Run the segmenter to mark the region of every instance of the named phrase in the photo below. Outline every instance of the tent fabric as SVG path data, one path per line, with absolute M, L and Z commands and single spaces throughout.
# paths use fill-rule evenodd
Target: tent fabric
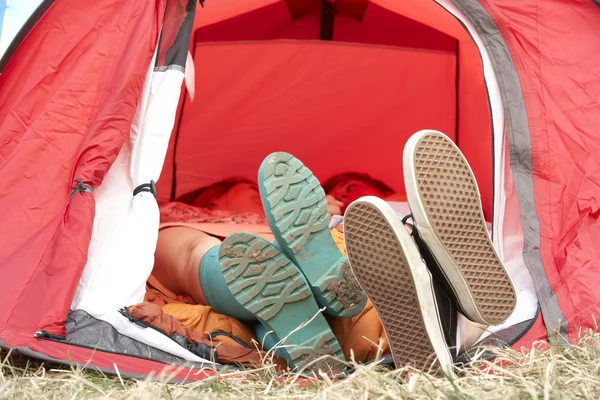
M 177 161 L 178 175 L 176 196 L 233 176 L 256 179 L 255 174 L 265 154 L 274 151 L 288 151 L 300 158 L 323 180 L 342 172 L 359 170 L 378 177 L 398 191 L 403 191 L 400 154 L 403 143 L 420 126 L 426 124 L 455 136 L 455 57 L 451 54 L 423 51 L 416 53 L 400 50 L 301 41 L 289 42 L 274 41 L 265 43 L 233 43 L 201 45 L 196 47 L 196 74 L 205 77 L 193 103 L 188 102 L 183 110 L 178 140 Z M 354 98 L 358 95 L 370 100 L 357 108 Z M 376 65 L 381 65 L 379 75 L 364 75 Z M 287 67 L 297 57 L 304 59 L 296 68 Z M 319 161 L 327 158 L 334 151 L 336 157 L 325 163 Z M 367 132 L 372 132 L 369 140 L 362 139 Z M 364 166 L 363 159 L 373 160 Z M 231 79 L 242 76 L 246 79 Z
M 481 149 L 493 149 L 492 123 L 490 106 L 486 82 L 484 75 L 481 54 L 476 44 L 472 33 L 465 29 L 464 22 L 450 13 L 443 5 L 446 1 L 431 1 L 409 0 L 400 1 L 390 0 L 371 0 L 372 3 L 416 21 L 427 25 L 458 40 L 458 68 L 459 74 L 457 78 L 458 96 L 458 132 L 457 143 L 470 164 L 479 184 L 484 213 L 487 219 L 492 220 L 494 212 L 492 208 L 494 194 L 493 181 L 494 171 L 492 166 L 494 161 L 489 157 L 488 150 L 482 153 Z
M 0 218 L 2 222 L 0 254 L 0 299 L 0 334 L 5 331 L 21 332 L 31 337 L 36 330 L 42 329 L 64 334 L 64 321 L 87 254 L 95 208 L 93 196 L 89 193 L 71 194 L 77 179 L 93 188 L 97 187 L 119 152 L 131 125 L 144 78 L 144 73 L 156 44 L 159 3 L 154 8 L 141 1 L 124 2 L 115 0 L 92 4 L 82 9 L 74 0 L 62 0 L 54 3 L 39 20 L 9 60 L 0 78 Z
M 454 0 L 454 2 L 475 26 L 479 35 L 486 43 L 486 47 L 491 52 L 497 78 L 500 82 L 509 141 L 511 170 L 513 173 L 515 189 L 520 199 L 521 220 L 527 229 L 524 229 L 524 261 L 529 271 L 536 289 L 537 296 L 548 331 L 548 338 L 554 341 L 558 337 L 561 342 L 568 341 L 568 323 L 562 313 L 556 296 L 549 284 L 543 266 L 539 251 L 540 243 L 540 224 L 534 201 L 534 194 L 531 159 L 532 150 L 527 115 L 517 73 L 502 37 L 498 34 L 498 30 L 481 5 L 475 1 L 469 0 Z M 558 336 L 551 333 L 557 330 L 561 332 Z
M 429 26 L 392 12 L 374 4 L 369 4 L 368 11 L 359 23 L 343 18 L 336 18 L 333 29 L 335 40 L 350 43 L 373 44 L 406 48 L 422 49 L 455 52 L 457 46 L 456 39 Z M 320 16 L 316 14 L 309 14 L 298 20 L 290 19 L 285 2 L 279 2 L 227 20 L 197 29 L 194 34 L 196 43 L 232 42 L 258 40 L 303 40 L 314 39 L 319 36 L 320 24 Z M 274 21 L 256 26 L 256 20 Z
M 327 8 L 330 13 L 361 22 L 363 18 L 368 5 L 368 0 L 328 0 L 324 1 L 320 0 L 286 0 L 286 4 L 288 8 L 290 16 L 294 20 L 301 18 L 306 15 L 312 13 L 319 12 L 323 13 L 323 9 Z
M 598 218 L 600 192 L 599 178 L 600 174 L 598 130 L 600 114 L 598 75 L 600 67 L 596 57 L 598 44 L 595 39 L 600 21 L 600 11 L 592 2 L 575 0 L 560 2 L 520 1 L 518 11 L 507 1 L 486 1 L 480 2 L 492 18 L 506 44 L 519 77 L 529 127 L 531 152 L 527 153 L 527 148 L 515 147 L 512 157 L 523 162 L 531 156 L 531 174 L 533 178 L 534 206 L 539 218 L 539 250 L 533 240 L 524 253 L 531 261 L 537 259 L 537 272 L 543 269 L 548 285 L 538 279 L 536 284 L 542 286 L 539 292 L 546 295 L 560 306 L 561 317 L 556 306 L 550 313 L 544 309 L 544 321 L 550 328 L 549 337 L 557 327 L 563 340 L 576 340 L 582 329 L 595 327 L 594 317 L 600 310 L 600 295 L 595 286 L 600 274 L 600 256 L 593 241 L 600 233 Z M 522 217 L 526 236 L 537 227 L 529 214 Z M 531 199 L 526 193 L 519 196 L 521 204 Z M 527 18 L 528 23 L 514 23 L 519 16 Z M 508 98 L 506 104 L 516 105 Z
M 95 318 L 111 323 L 117 331 L 134 339 L 192 361 L 209 362 L 172 341 L 170 337 L 135 326 L 118 312 L 120 308 L 142 303 L 146 292 L 146 282 L 153 268 L 159 225 L 159 211 L 154 192 L 143 191 L 136 194 L 136 188 L 158 180 L 174 123 L 177 105 L 184 76 L 184 68 L 190 36 L 189 27 L 192 23 L 195 10 L 195 0 L 168 1 L 156 56 L 148 63 L 145 82 L 135 117 L 131 125 L 129 140 L 125 142 L 118 157 L 109 170 L 103 183 L 95 192 L 96 204 L 96 215 L 87 261 L 71 306 L 72 310 L 84 310 Z
M 107 373 L 130 377 L 137 377 L 141 379 L 154 379 L 169 382 L 184 382 L 205 380 L 215 376 L 217 372 L 211 368 L 177 366 L 169 365 L 154 361 L 145 360 L 135 357 L 128 356 L 70 345 L 50 340 L 37 340 L 26 347 L 18 347 L 16 351 L 27 356 L 65 365 L 96 370 Z M 9 348 L 14 347 L 0 341 L 0 347 Z
M 54 3 L 54 0 L 43 0 L 33 12 L 17 33 L 4 52 L 0 60 L 0 73 L 3 71 L 9 59 L 10 59 L 25 37 L 33 27 L 46 12 L 50 6 Z M 6 5 L 6 1 L 2 4 Z M 6 17 L 4 13 L 2 17 Z
M 120 155 L 109 171 L 104 184 L 97 189 L 95 194 L 97 215 L 88 258 L 72 308 L 85 310 L 96 316 L 104 311 L 142 302 L 145 294 L 145 284 L 154 263 L 153 255 L 158 233 L 159 215 L 156 201 L 152 193 L 146 192 L 133 195 L 134 189 L 141 184 L 157 179 L 161 166 L 161 151 L 165 150 L 174 119 L 176 103 L 184 74 L 177 70 L 155 71 L 152 63 L 136 119 L 133 123 L 130 139 L 122 148 Z
M 296 145 L 285 141 L 297 133 L 296 119 L 301 112 L 305 115 L 320 114 L 302 123 L 311 129 L 300 133 L 309 141 L 321 132 L 341 135 L 348 133 L 338 154 L 350 151 L 347 147 L 359 147 L 357 137 L 365 132 L 377 135 L 381 125 L 385 125 L 381 139 L 371 141 L 371 146 L 381 145 L 389 136 L 385 130 L 395 125 L 400 134 L 392 142 L 397 147 L 396 158 L 419 116 L 424 119 L 415 125 L 442 130 L 453 138 L 466 137 L 462 147 L 480 183 L 485 215 L 491 219 L 493 212 L 492 159 L 482 156 L 480 148 L 492 148 L 491 119 L 480 54 L 472 38 L 458 20 L 435 2 L 388 2 L 379 1 L 370 3 L 361 22 L 341 17 L 335 17 L 333 41 L 319 43 L 319 14 L 312 14 L 292 22 L 285 2 L 275 2 L 216 21 L 209 18 L 215 13 L 225 12 L 225 5 L 211 5 L 207 12 L 198 14 L 194 53 L 198 75 L 209 74 L 199 85 L 194 102 L 185 99 L 181 124 L 173 138 L 178 145 L 169 152 L 159 183 L 159 201 L 171 200 L 188 191 L 227 177 L 215 172 L 211 178 L 190 170 L 191 160 L 215 157 L 209 153 L 211 146 L 204 146 L 205 152 L 196 151 L 201 144 L 194 140 L 196 132 L 221 147 L 240 142 L 229 136 L 245 130 L 249 136 L 258 126 L 247 114 L 252 113 L 256 121 L 265 120 L 266 107 L 275 95 L 279 96 L 278 118 L 261 127 L 260 137 L 266 138 L 271 131 L 282 149 L 294 150 Z M 360 98 L 378 100 L 369 87 L 378 87 L 389 80 L 388 92 L 402 79 L 405 69 L 414 68 L 408 63 L 375 73 L 374 68 L 383 68 L 391 62 L 387 59 L 394 50 L 408 52 L 422 75 L 404 77 L 405 92 L 397 88 L 392 94 L 383 91 L 380 101 L 384 102 L 383 93 L 391 98 L 384 106 L 364 104 L 359 113 L 345 114 L 343 104 L 349 93 Z M 413 93 L 410 84 L 439 79 L 439 73 L 448 71 L 435 63 L 416 65 L 421 54 L 428 50 L 455 55 L 459 70 L 453 66 L 454 76 L 447 75 L 446 85 L 434 93 Z M 269 87 L 286 87 L 301 82 L 310 84 L 314 76 L 321 79 L 320 67 L 329 72 L 327 85 L 299 87 L 290 92 L 268 93 Z M 233 60 L 228 81 L 220 84 L 213 79 L 224 79 L 225 72 L 214 78 L 224 61 L 214 59 L 213 52 L 218 48 Z M 211 115 L 211 110 L 222 105 L 227 96 L 234 96 L 234 101 L 243 103 L 229 108 L 226 119 Z M 371 172 L 393 181 L 391 185 L 402 191 L 402 180 L 390 170 L 384 174 L 379 168 Z M 264 55 L 266 51 L 280 66 L 277 74 L 261 73 L 260 68 L 269 68 Z M 408 102 L 431 101 L 430 108 L 421 107 L 418 114 L 411 108 L 401 110 Z M 450 127 L 436 122 L 454 106 L 455 119 Z M 231 86 L 251 81 L 264 81 L 260 92 L 254 93 L 249 86 Z M 448 96 L 453 92 L 455 99 L 441 108 L 439 95 Z M 295 45 L 300 46 L 295 56 L 302 59 L 301 63 L 289 61 L 293 54 L 288 49 Z M 326 45 L 330 47 L 321 67 L 318 50 Z M 354 117 L 379 123 L 357 121 L 354 132 L 348 131 Z M 293 103 L 302 104 L 305 109 L 285 107 L 288 96 Z M 190 121 L 185 113 L 212 121 Z M 218 128 L 223 145 L 210 132 Z M 304 161 L 315 165 L 310 155 L 301 154 Z M 316 172 L 321 180 L 327 179 L 331 174 Z M 393 118 L 399 118 L 403 110 L 406 124 Z M 356 51 L 362 51 L 365 55 L 358 61 Z M 323 97 L 318 88 L 329 91 Z M 395 106 L 394 113 L 385 111 Z M 357 42 L 356 50 L 349 45 Z M 248 2 L 259 6 L 260 1 Z M 232 153 L 230 159 L 240 158 Z M 333 98 L 337 89 L 341 94 Z M 339 144 L 331 139 L 330 145 Z M 284 124 L 288 117 L 292 122 Z

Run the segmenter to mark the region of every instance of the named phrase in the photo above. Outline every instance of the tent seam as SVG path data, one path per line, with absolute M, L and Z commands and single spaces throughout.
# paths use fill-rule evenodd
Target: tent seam
M 316 40 L 304 40 L 282 39 L 273 39 L 271 40 L 247 40 L 225 41 L 216 41 L 196 42 L 194 45 L 195 48 L 202 47 L 221 46 L 250 45 L 257 44 L 266 45 L 289 44 L 308 44 L 318 46 L 353 47 L 366 48 L 377 48 L 390 50 L 415 52 L 422 53 L 447 54 L 454 55 L 454 51 L 448 51 L 418 48 L 414 47 L 398 46 L 378 44 L 370 44 L 347 42 L 341 42 L 325 40 L 326 41 Z

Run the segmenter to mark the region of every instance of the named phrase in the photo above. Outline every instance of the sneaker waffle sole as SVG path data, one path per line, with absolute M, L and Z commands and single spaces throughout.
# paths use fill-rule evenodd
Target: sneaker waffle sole
M 322 307 L 326 307 L 325 313 L 332 316 L 347 318 L 357 316 L 364 308 L 367 300 L 350 269 L 346 260 L 337 247 L 330 233 L 327 203 L 325 193 L 316 177 L 298 159 L 287 153 L 279 152 L 268 156 L 259 169 L 259 185 L 261 197 L 269 225 L 277 241 L 286 255 L 295 262 L 305 275 L 310 284 L 317 301 Z
M 243 233 L 236 233 L 225 239 L 219 250 L 219 259 L 225 280 L 231 293 L 241 305 L 256 316 L 260 321 L 280 338 L 287 338 L 284 344 L 291 367 L 302 369 L 318 358 L 328 354 L 340 360 L 331 359 L 318 362 L 313 367 L 323 368 L 328 366 L 335 370 L 341 370 L 343 357 L 342 349 L 323 315 L 319 313 L 319 308 L 303 275 L 293 263 L 272 244 L 254 235 Z M 310 320 L 316 315 L 314 319 L 305 326 L 294 332 L 297 327 Z
M 435 256 L 454 291 L 460 306 L 470 319 L 483 324 L 494 325 L 504 322 L 512 313 L 516 304 L 516 295 L 511 281 L 490 240 L 483 214 L 478 186 L 469 164 L 456 146 L 447 136 L 435 131 L 421 131 L 413 136 L 406 145 L 404 156 L 404 169 L 409 204 L 421 236 Z
M 421 261 L 416 247 L 391 208 L 382 200 L 371 197 L 366 197 L 358 200 L 349 206 L 345 214 L 344 227 L 346 246 L 351 266 L 359 282 L 367 294 L 379 316 L 386 333 L 396 367 L 410 366 L 424 371 L 437 372 L 442 365 L 447 371 L 452 363 L 450 354 L 444 340 L 431 283 L 431 278 L 425 265 Z M 385 215 L 386 206 L 393 218 Z M 392 226 L 394 217 L 397 221 L 396 229 Z

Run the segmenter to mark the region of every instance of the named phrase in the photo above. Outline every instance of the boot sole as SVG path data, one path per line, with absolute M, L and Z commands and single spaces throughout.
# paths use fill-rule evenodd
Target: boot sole
M 272 331 L 280 338 L 287 338 L 283 344 L 290 367 L 302 369 L 319 357 L 330 355 L 339 359 L 318 362 L 312 367 L 324 369 L 326 366 L 338 371 L 342 368 L 343 352 L 337 340 L 325 318 L 321 313 L 304 276 L 293 263 L 272 244 L 254 235 L 243 233 L 236 233 L 226 238 L 219 249 L 219 260 L 227 286 L 235 298 L 243 307 L 256 316 L 259 321 L 264 324 L 268 331 Z M 298 327 L 314 317 L 312 321 L 300 329 L 292 332 Z
M 259 189 L 268 223 L 283 252 L 298 265 L 306 277 L 320 306 L 326 307 L 325 313 L 335 317 L 350 318 L 358 315 L 365 307 L 367 298 L 356 281 L 346 257 L 341 254 L 330 233 L 327 203 L 325 193 L 316 177 L 299 160 L 287 153 L 280 152 L 269 155 L 263 162 L 259 170 Z
M 452 374 L 452 358 L 445 341 L 432 283 L 432 277 L 422 260 L 415 244 L 391 207 L 379 198 L 368 196 L 353 202 L 346 211 L 344 221 L 345 243 L 351 266 L 359 282 L 369 297 L 381 321 L 387 336 L 396 367 L 400 368 L 408 365 L 427 372 L 434 372 L 440 368 L 448 374 Z
M 456 145 L 446 136 L 438 131 L 419 131 L 410 138 L 404 149 L 403 166 L 408 202 L 421 237 L 434 255 L 454 292 L 460 307 L 470 320 L 487 325 L 497 325 L 505 321 L 512 313 L 516 305 L 516 294 L 511 281 L 489 237 L 482 209 L 478 186 L 470 166 Z

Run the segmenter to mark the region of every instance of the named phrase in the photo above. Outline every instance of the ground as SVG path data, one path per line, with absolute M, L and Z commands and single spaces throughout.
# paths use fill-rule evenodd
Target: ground
M 0 399 L 45 399 L 88 398 L 143 399 L 257 398 L 331 399 L 391 399 L 395 398 L 434 399 L 438 398 L 465 399 L 543 399 L 600 398 L 600 335 L 592 335 L 571 347 L 526 351 L 521 353 L 511 350 L 503 350 L 498 356 L 496 363 L 481 361 L 477 368 L 468 368 L 462 371 L 463 376 L 455 379 L 441 378 L 414 372 L 404 384 L 402 378 L 408 370 L 383 371 L 374 366 L 357 366 L 357 371 L 348 378 L 334 383 L 323 374 L 319 380 L 299 380 L 297 376 L 278 377 L 270 366 L 234 375 L 224 375 L 216 379 L 194 384 L 168 384 L 164 382 L 143 381 L 103 375 L 99 373 L 48 365 L 5 351 L 0 351 Z

